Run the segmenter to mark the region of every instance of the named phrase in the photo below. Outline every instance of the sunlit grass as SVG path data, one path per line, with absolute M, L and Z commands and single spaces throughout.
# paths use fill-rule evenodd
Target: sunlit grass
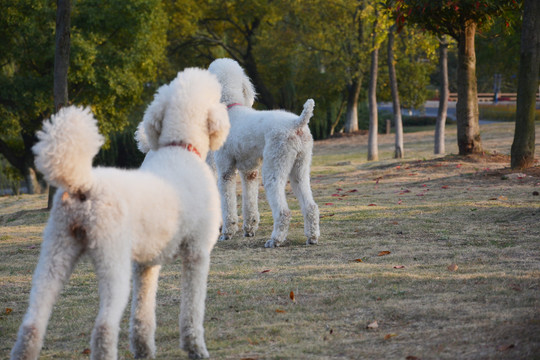
M 479 112 L 480 118 L 484 120 L 499 121 L 509 121 L 514 122 L 516 113 L 516 104 L 479 104 Z M 540 122 L 540 110 L 538 107 L 535 112 L 535 120 Z

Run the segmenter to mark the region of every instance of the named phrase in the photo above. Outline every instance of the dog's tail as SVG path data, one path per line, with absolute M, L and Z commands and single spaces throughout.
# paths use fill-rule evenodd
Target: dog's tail
M 309 123 L 309 121 L 313 114 L 313 110 L 315 105 L 315 103 L 313 99 L 309 99 L 305 102 L 303 110 L 298 119 L 296 122 L 296 128 L 300 128 L 303 127 Z
M 37 132 L 38 141 L 32 148 L 35 155 L 35 165 L 49 183 L 57 187 L 61 187 L 71 193 L 83 192 L 89 189 L 93 183 L 92 166 L 92 161 L 103 143 L 103 137 L 99 134 L 96 120 L 88 108 L 69 106 L 62 109 L 48 120 L 43 121 L 43 129 Z

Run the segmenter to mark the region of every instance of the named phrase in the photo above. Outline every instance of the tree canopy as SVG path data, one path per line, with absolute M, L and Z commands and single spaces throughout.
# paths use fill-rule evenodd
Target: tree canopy
M 230 57 L 239 61 L 256 86 L 259 108 L 282 108 L 298 112 L 307 98 L 314 97 L 318 108 L 310 125 L 316 138 L 326 137 L 335 128 L 358 129 L 358 124 L 367 126 L 366 96 L 371 52 L 376 45 L 384 53 L 378 58 L 382 69 L 385 62 L 387 28 L 394 23 L 399 29 L 395 42 L 395 62 L 402 107 L 420 107 L 429 94 L 429 78 L 433 79 L 437 42 L 435 36 L 426 36 L 425 30 L 437 36 L 448 34 L 457 39 L 458 46 L 451 50 L 451 64 L 467 24 L 474 23 L 483 33 L 478 61 L 482 63 L 480 89 L 489 89 L 494 71 L 503 73 L 506 86 L 514 86 L 516 82 L 512 77 L 517 67 L 517 56 L 495 57 L 500 48 L 516 50 L 519 36 L 507 36 L 521 20 L 516 10 L 521 3 L 514 0 L 389 0 L 378 2 L 363 0 L 323 0 L 301 1 L 269 0 L 234 1 L 162 0 L 78 0 L 73 2 L 69 78 L 69 98 L 71 102 L 91 106 L 99 121 L 100 131 L 115 138 L 128 123 L 139 120 L 145 102 L 158 84 L 171 80 L 179 70 L 189 66 L 205 67 L 216 57 Z M 51 0 L 6 0 L 0 13 L 0 79 L 0 153 L 22 174 L 28 174 L 33 165 L 32 147 L 35 132 L 54 109 L 53 92 L 54 37 L 56 2 Z M 389 100 L 388 74 L 379 70 L 378 86 L 379 100 Z M 476 84 L 476 74 L 466 81 Z M 451 76 L 451 86 L 455 87 L 456 80 Z
M 166 33 L 167 26 L 165 14 L 159 0 L 135 0 L 127 2 L 119 0 L 80 0 L 75 3 L 72 11 L 71 50 L 69 76 L 69 99 L 74 103 L 91 106 L 98 119 L 101 132 L 106 135 L 123 128 L 127 123 L 127 115 L 141 102 L 145 85 L 155 80 L 158 69 L 165 59 Z M 53 90 L 54 39 L 56 6 L 53 0 L 10 0 L 0 11 L 0 35 L 4 40 L 0 44 L 0 153 L 25 176 L 33 166 L 31 148 L 35 141 L 34 135 L 44 119 L 50 116 L 54 110 Z

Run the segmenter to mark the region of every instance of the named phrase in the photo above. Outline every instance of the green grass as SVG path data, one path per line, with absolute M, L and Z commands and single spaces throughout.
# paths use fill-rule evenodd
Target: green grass
M 515 121 L 516 105 L 514 104 L 479 104 L 479 112 L 480 118 L 484 120 L 499 121 L 508 121 L 513 122 Z M 535 120 L 540 122 L 540 109 L 537 108 L 535 112 Z
M 293 216 L 288 241 L 281 249 L 264 249 L 264 244 L 271 232 L 272 220 L 262 186 L 260 196 L 261 225 L 256 237 L 245 239 L 238 235 L 229 241 L 218 243 L 213 251 L 206 306 L 205 335 L 211 356 L 216 359 L 403 359 L 409 356 L 425 359 L 534 359 L 540 352 L 540 247 L 540 197 L 532 194 L 540 189 L 538 171 L 523 179 L 502 178 L 510 173 L 507 155 L 512 141 L 512 124 L 500 123 L 481 126 L 483 143 L 490 154 L 469 158 L 432 156 L 432 132 L 405 134 L 405 160 L 392 160 L 393 136 L 379 136 L 379 162 L 366 162 L 367 136 L 326 140 L 315 143 L 312 173 L 312 188 L 321 213 L 321 240 L 317 246 L 304 246 L 303 223 L 298 203 L 287 189 Z M 26 308 L 32 273 L 38 257 L 41 234 L 47 218 L 45 195 L 0 197 L 0 358 L 7 358 Z M 41 358 L 84 359 L 98 305 L 96 280 L 90 261 L 84 260 L 77 268 L 55 306 L 49 325 Z M 181 264 L 177 261 L 163 266 L 157 300 L 157 359 L 188 359 L 178 348 L 178 324 Z M 128 313 L 126 309 L 119 341 L 119 359 L 131 359 L 128 342 Z M 447 151 L 455 154 L 455 126 L 447 128 Z M 366 329 L 375 320 L 379 328 Z M 459 266 L 455 272 L 447 268 L 452 264 Z M 379 256 L 380 251 L 390 251 L 387 255 Z

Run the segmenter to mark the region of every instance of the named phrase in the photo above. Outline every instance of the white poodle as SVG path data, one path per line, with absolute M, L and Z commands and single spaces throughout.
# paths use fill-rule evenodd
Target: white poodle
M 320 235 L 319 226 L 319 211 L 312 194 L 310 184 L 310 168 L 312 153 L 313 139 L 307 124 L 313 113 L 314 101 L 310 98 L 304 105 L 304 110 L 300 116 L 282 110 L 260 111 L 252 109 L 255 97 L 254 87 L 238 63 L 231 59 L 217 59 L 210 64 L 209 71 L 217 76 L 222 86 L 222 102 L 228 106 L 231 126 L 229 135 L 224 145 L 214 155 L 215 164 L 217 169 L 218 185 L 222 199 L 223 226 L 220 240 L 226 240 L 233 236 L 237 229 L 238 216 L 236 206 L 236 169 L 240 172 L 242 184 L 242 194 L 243 230 L 246 237 L 253 236 L 259 225 L 258 198 L 258 171 L 262 161 L 262 177 L 268 201 L 272 210 L 274 225 L 271 237 L 266 243 L 264 247 L 276 247 L 282 245 L 287 235 L 291 214 L 286 201 L 285 189 L 288 179 L 300 204 L 304 219 L 304 229 L 308 244 L 316 244 Z
M 100 305 L 91 338 L 91 359 L 116 359 L 120 321 L 130 293 L 130 277 L 134 278 L 130 325 L 130 345 L 135 357 L 155 357 L 155 310 L 157 283 L 161 264 L 180 255 L 182 262 L 182 287 L 180 321 L 180 346 L 193 358 L 209 357 L 204 340 L 203 321 L 210 253 L 219 235 L 220 217 L 219 196 L 214 177 L 204 160 L 209 149 L 216 150 L 225 140 L 230 126 L 226 106 L 220 103 L 221 87 L 216 78 L 206 70 L 191 68 L 179 73 L 171 83 L 160 88 L 145 113 L 138 137 L 150 150 L 139 170 L 122 170 L 114 168 L 92 168 L 92 160 L 103 142 L 91 110 L 72 106 L 61 110 L 42 125 L 44 130 L 37 133 L 39 141 L 34 147 L 36 165 L 50 183 L 58 187 L 50 217 L 44 232 L 41 254 L 34 274 L 28 309 L 18 333 L 17 341 L 11 353 L 11 359 L 36 359 L 39 355 L 54 302 L 81 255 L 88 255 L 94 264 L 99 284 Z

